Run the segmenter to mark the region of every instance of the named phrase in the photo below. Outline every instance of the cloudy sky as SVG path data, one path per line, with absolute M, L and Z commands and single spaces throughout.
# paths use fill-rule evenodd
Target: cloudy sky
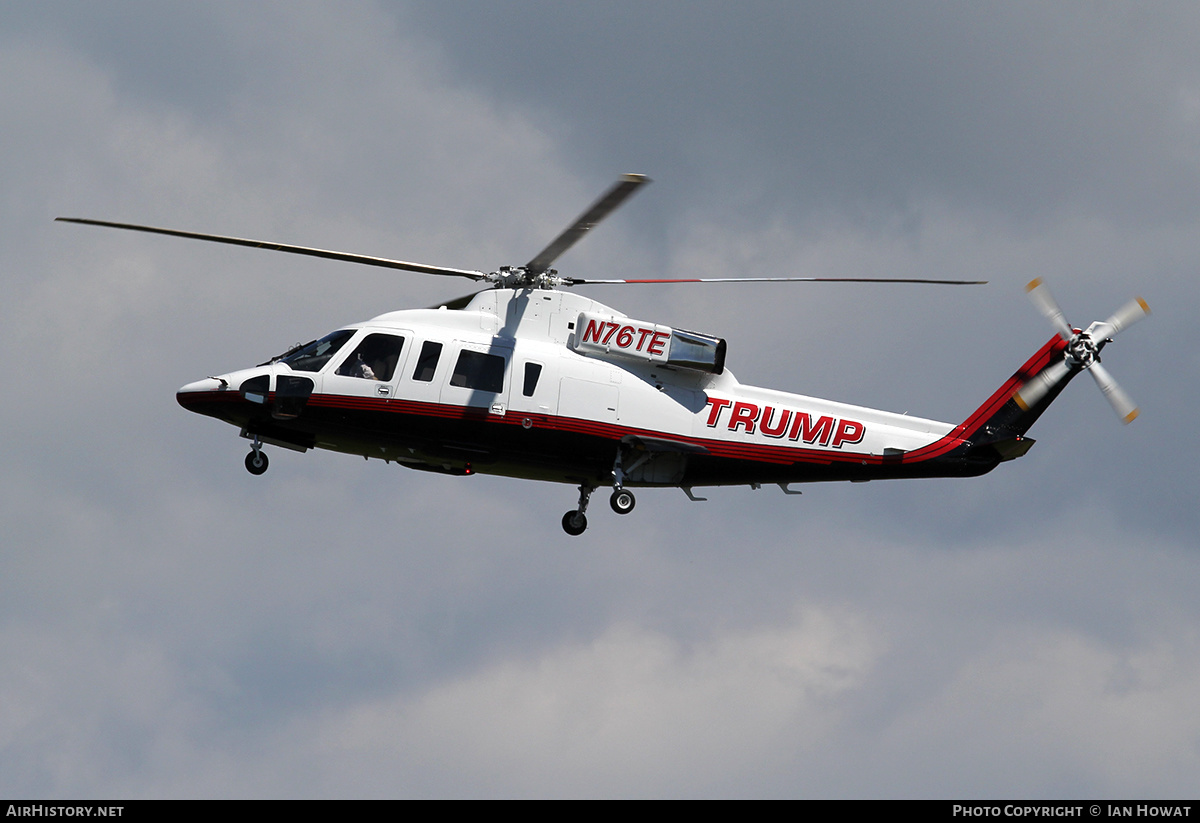
M 45 797 L 538 796 L 1040 797 L 1195 796 L 1200 788 L 1200 525 L 1194 425 L 1200 363 L 1190 322 L 1200 311 L 1200 11 L 1191 3 L 346 2 L 5 4 L 0 11 L 0 278 L 0 335 L 10 368 L 0 410 L 0 795 Z M 598 508 L 584 537 L 567 538 L 558 525 L 576 490 L 516 480 L 438 477 L 328 453 L 273 452 L 271 472 L 251 478 L 235 429 L 176 406 L 180 384 L 254 363 L 351 321 L 464 293 L 454 281 L 52 222 L 56 214 L 150 223 L 486 270 L 527 260 L 623 171 L 656 180 L 558 263 L 577 277 L 807 275 L 990 279 L 986 288 L 805 286 L 649 287 L 591 294 L 636 317 L 728 337 L 730 367 L 743 382 L 959 422 L 1052 333 L 1021 292 L 1028 279 L 1044 277 L 1079 326 L 1142 294 L 1155 314 L 1105 351 L 1105 364 L 1143 408 L 1140 419 L 1123 427 L 1087 377 L 1076 380 L 1030 433 L 1039 442 L 1027 456 L 980 479 L 810 486 L 802 497 L 730 487 L 692 504 L 678 490 L 645 490 L 629 518 Z

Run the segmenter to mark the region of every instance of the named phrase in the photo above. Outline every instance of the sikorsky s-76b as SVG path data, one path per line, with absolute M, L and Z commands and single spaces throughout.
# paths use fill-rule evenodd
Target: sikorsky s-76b
M 678 487 L 695 500 L 694 487 L 775 484 L 789 494 L 796 483 L 980 475 L 1029 451 L 1028 429 L 1075 375 L 1088 370 L 1123 421 L 1134 419 L 1138 410 L 1100 363 L 1099 353 L 1114 335 L 1149 313 L 1140 297 L 1084 330 L 1071 326 L 1040 280 L 1028 284 L 1029 295 L 1058 332 L 964 421 L 956 425 L 740 384 L 726 367 L 725 339 L 639 320 L 562 287 L 646 283 L 817 281 L 865 282 L 860 278 L 577 279 L 560 275 L 551 264 L 646 181 L 644 175 L 626 175 L 529 263 L 486 273 L 304 247 L 121 223 L 67 218 L 61 220 L 246 246 L 485 282 L 492 287 L 435 308 L 396 311 L 350 325 L 251 367 L 183 385 L 176 397 L 184 408 L 234 424 L 252 444 L 244 465 L 254 475 L 268 470 L 264 444 L 300 451 L 318 448 L 392 461 L 413 469 L 459 475 L 486 473 L 578 485 L 578 505 L 563 516 L 562 526 L 572 536 L 584 532 L 589 495 L 599 487 L 612 487 L 611 508 L 621 515 L 634 509 L 634 487 Z M 876 279 L 868 281 L 967 285 L 975 281 Z

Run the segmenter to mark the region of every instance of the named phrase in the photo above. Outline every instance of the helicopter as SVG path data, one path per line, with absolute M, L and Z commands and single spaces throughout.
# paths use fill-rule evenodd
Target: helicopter
M 528 263 L 489 271 L 460 269 L 256 240 L 81 218 L 55 218 L 61 221 L 244 246 L 486 283 L 490 288 L 431 308 L 394 311 L 337 330 L 250 367 L 190 382 L 176 392 L 182 408 L 235 425 L 250 444 L 244 467 L 255 476 L 268 471 L 267 445 L 301 452 L 322 449 L 397 463 L 410 469 L 461 476 L 481 473 L 577 485 L 579 502 L 562 516 L 562 529 L 571 536 L 585 532 L 589 500 L 596 488 L 611 487 L 610 506 L 616 514 L 628 515 L 637 504 L 632 488 L 675 487 L 697 502 L 696 487 L 775 484 L 786 494 L 800 494 L 794 483 L 978 476 L 1026 454 L 1034 443 L 1025 433 L 1074 376 L 1087 370 L 1124 423 L 1137 417 L 1137 407 L 1100 363 L 1100 352 L 1118 333 L 1149 314 L 1147 302 L 1136 297 L 1108 318 L 1081 329 L 1071 325 L 1040 278 L 1025 288 L 1056 333 L 959 425 L 741 384 L 726 367 L 727 342 L 721 337 L 635 319 L 566 287 L 666 283 L 830 282 L 982 285 L 985 281 L 896 278 L 772 277 L 640 279 L 583 279 L 561 275 L 551 264 L 647 182 L 647 176 L 627 173 Z

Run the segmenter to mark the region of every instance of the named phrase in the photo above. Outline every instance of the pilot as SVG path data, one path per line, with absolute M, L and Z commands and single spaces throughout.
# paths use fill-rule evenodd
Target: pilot
M 356 352 L 356 359 L 350 370 L 349 374 L 352 376 L 373 380 L 377 379 L 374 371 L 363 359 L 362 351 Z

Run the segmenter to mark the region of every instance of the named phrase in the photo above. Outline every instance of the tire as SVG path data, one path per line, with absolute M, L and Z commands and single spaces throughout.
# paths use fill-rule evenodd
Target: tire
M 632 493 L 624 489 L 614 491 L 610 498 L 610 505 L 614 512 L 623 515 L 630 513 L 636 505 L 636 501 Z
M 269 461 L 266 454 L 260 450 L 248 453 L 245 459 L 245 468 L 253 475 L 261 475 L 266 472 L 269 466 Z
M 562 526 L 564 530 L 568 535 L 575 536 L 581 535 L 587 528 L 587 520 L 585 515 L 575 510 L 570 510 L 562 517 Z

